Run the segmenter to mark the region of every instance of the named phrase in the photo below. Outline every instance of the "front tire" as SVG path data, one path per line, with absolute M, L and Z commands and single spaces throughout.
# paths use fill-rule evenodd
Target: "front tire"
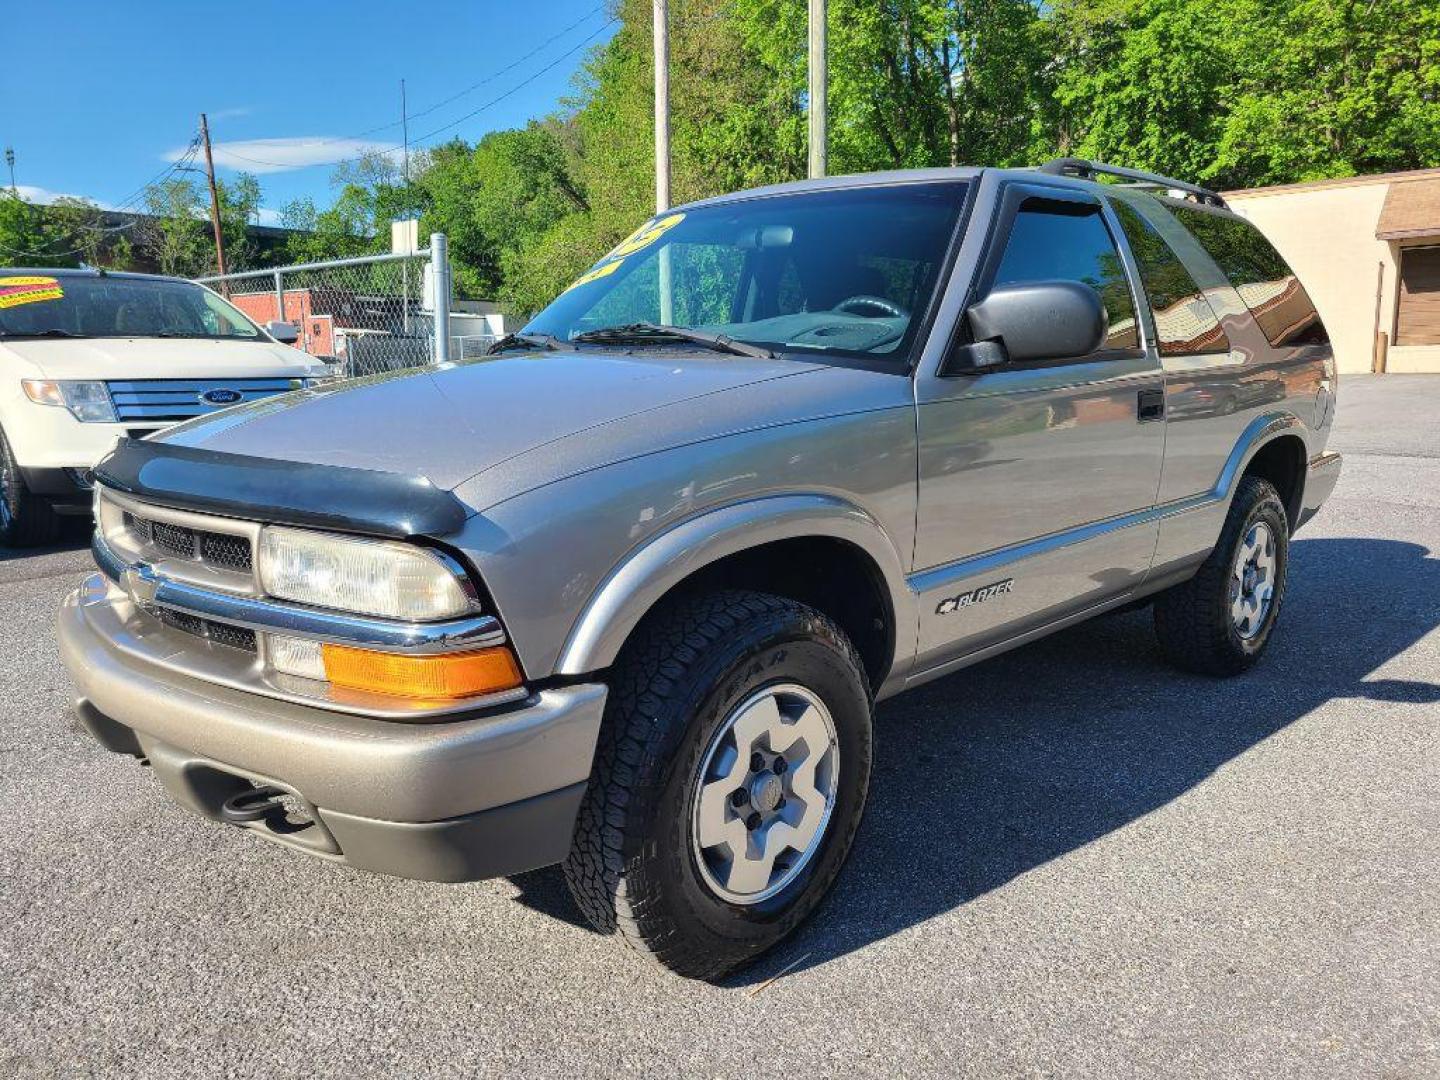
M 61 523 L 49 502 L 31 492 L 26 483 L 3 430 L 0 428 L 0 547 L 32 547 L 54 542 L 59 535 Z
M 656 962 L 684 976 L 714 979 L 772 947 L 799 925 L 830 889 L 848 853 L 864 807 L 871 761 L 871 697 L 859 657 L 841 629 L 826 616 L 795 601 L 757 592 L 723 591 L 676 603 L 644 625 L 616 663 L 594 770 L 564 871 L 572 896 L 590 921 Z
M 1270 641 L 1283 601 L 1287 579 L 1289 531 L 1285 509 L 1273 485 L 1259 477 L 1248 476 L 1241 478 L 1217 544 L 1194 578 L 1158 596 L 1154 606 L 1154 625 L 1162 650 L 1170 662 L 1181 669 L 1201 674 L 1228 676 L 1242 673 L 1257 662 Z

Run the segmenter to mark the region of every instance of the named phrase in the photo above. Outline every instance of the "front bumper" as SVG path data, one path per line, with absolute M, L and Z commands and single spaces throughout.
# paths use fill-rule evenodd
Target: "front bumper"
M 57 510 L 85 513 L 91 510 L 92 492 L 91 470 L 87 467 L 75 467 L 57 468 L 21 466 L 20 473 L 30 493 L 48 500 Z
M 591 765 L 606 694 L 604 685 L 586 684 L 544 690 L 509 708 L 448 716 L 441 722 L 415 723 L 342 713 L 215 685 L 147 663 L 122 647 L 126 623 L 106 589 L 80 588 L 65 600 L 58 621 L 62 656 L 77 686 L 77 713 L 88 730 L 108 749 L 147 759 L 172 797 L 207 817 L 220 820 L 223 802 L 254 785 L 275 785 L 290 795 L 297 821 L 258 820 L 241 825 L 277 842 L 358 868 L 425 880 L 462 881 L 511 874 L 557 862 L 565 856 Z
M 114 449 L 119 440 L 128 437 L 137 439 L 164 429 L 167 425 L 144 421 L 99 423 L 78 421 L 67 409 L 22 400 L 10 410 L 5 431 L 17 460 L 23 467 L 37 469 L 92 468 Z

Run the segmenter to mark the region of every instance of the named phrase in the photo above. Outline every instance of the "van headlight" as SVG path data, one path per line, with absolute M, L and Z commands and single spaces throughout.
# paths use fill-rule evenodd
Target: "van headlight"
M 113 423 L 117 421 L 115 409 L 106 384 L 100 381 L 46 380 L 25 379 L 22 383 L 25 394 L 34 403 L 66 408 L 79 422 Z
M 258 551 L 258 572 L 262 589 L 272 597 L 377 617 L 423 622 L 452 618 L 479 610 L 474 588 L 455 562 L 438 552 L 404 543 L 356 538 L 282 527 L 266 527 L 261 534 Z

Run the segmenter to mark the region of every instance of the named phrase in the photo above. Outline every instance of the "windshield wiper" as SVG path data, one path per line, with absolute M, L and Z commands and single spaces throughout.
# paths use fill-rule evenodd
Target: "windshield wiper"
M 777 354 L 765 348 L 736 340 L 725 335 L 670 325 L 640 322 L 586 331 L 574 336 L 571 340 L 577 343 L 648 345 L 679 341 L 700 345 L 716 351 L 759 358 L 774 359 Z
M 573 347 L 550 334 L 538 333 L 514 332 L 506 335 L 490 345 L 486 351 L 486 355 L 495 355 L 507 350 L 519 347 L 530 348 L 544 348 L 550 350 L 573 350 Z

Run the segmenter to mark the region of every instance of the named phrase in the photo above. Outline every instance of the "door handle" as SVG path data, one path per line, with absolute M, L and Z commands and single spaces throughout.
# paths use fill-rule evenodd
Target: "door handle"
M 1138 390 L 1137 399 L 1137 416 L 1138 422 L 1150 422 L 1162 420 L 1165 414 L 1165 399 L 1163 387 Z

